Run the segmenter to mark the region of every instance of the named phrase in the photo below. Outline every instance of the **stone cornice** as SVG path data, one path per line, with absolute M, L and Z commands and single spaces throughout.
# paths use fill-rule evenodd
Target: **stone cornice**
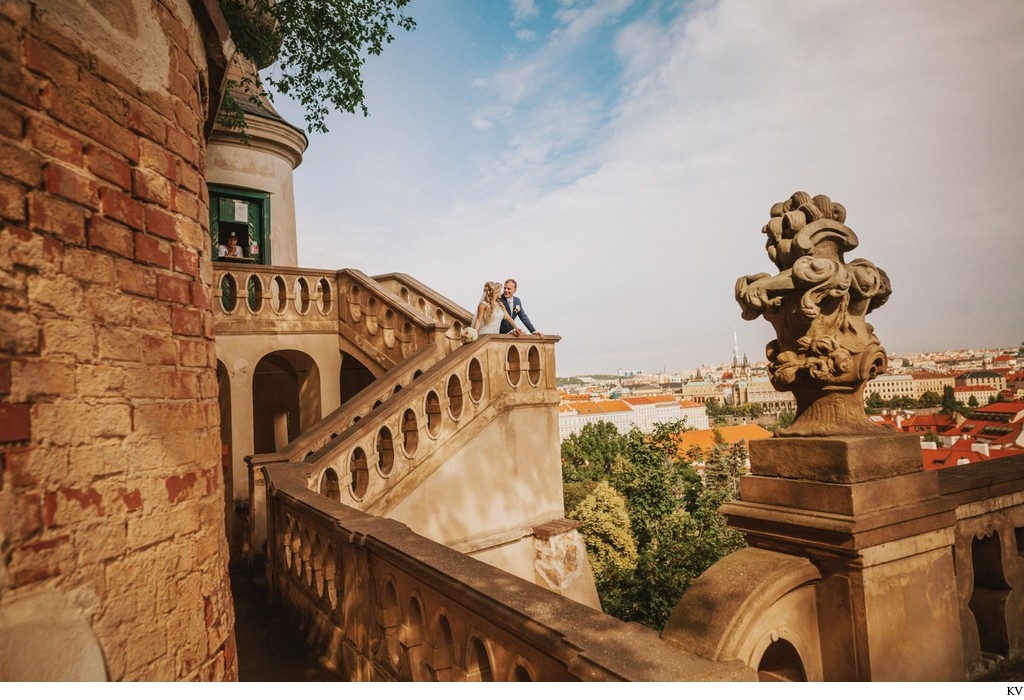
M 308 139 L 303 131 L 283 121 L 247 113 L 246 118 L 249 145 L 243 143 L 241 135 L 236 132 L 217 127 L 210 138 L 210 144 L 217 144 L 246 147 L 283 158 L 291 164 L 293 170 L 302 162 L 302 156 L 308 145 Z

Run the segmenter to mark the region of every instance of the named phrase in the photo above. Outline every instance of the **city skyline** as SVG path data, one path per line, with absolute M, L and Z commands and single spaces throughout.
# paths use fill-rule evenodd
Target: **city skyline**
M 332 114 L 329 135 L 314 134 L 296 177 L 299 265 L 323 268 L 355 267 L 371 274 L 405 271 L 472 311 L 484 280 L 516 277 L 525 308 L 540 331 L 563 336 L 557 351 L 559 375 L 576 374 L 596 368 L 685 366 L 728 353 L 734 329 L 751 360 L 760 359 L 773 330 L 765 321 L 742 322 L 732 292 L 737 277 L 771 270 L 760 231 L 771 205 L 798 190 L 826 194 L 845 205 L 862 245 L 847 257 L 867 257 L 890 275 L 894 292 L 888 303 L 867 318 L 892 353 L 916 352 L 966 338 L 987 346 L 1016 344 L 1024 324 L 1024 308 L 997 301 L 1019 297 L 1015 282 L 1024 261 L 1014 204 L 1024 196 L 1024 139 L 1016 122 L 1024 107 L 1024 91 L 1010 89 L 1024 72 L 1024 5 L 996 2 L 962 9 L 933 3 L 637 2 L 623 0 L 487 3 L 438 0 L 408 8 L 418 25 L 369 61 L 364 75 L 370 118 Z M 275 103 L 287 120 L 302 124 L 295 106 L 280 96 Z

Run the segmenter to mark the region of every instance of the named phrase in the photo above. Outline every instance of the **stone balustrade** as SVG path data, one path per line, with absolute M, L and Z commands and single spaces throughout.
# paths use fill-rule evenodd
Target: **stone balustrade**
M 332 439 L 305 460 L 312 468 L 307 476 L 307 487 L 358 509 L 370 511 L 384 499 L 391 503 L 412 488 L 489 422 L 494 415 L 513 405 L 544 404 L 556 405 L 558 400 L 554 370 L 554 344 L 559 338 L 551 335 L 542 340 L 504 336 L 483 336 L 479 341 L 463 346 Z
M 425 315 L 435 319 L 438 323 L 446 325 L 453 324 L 457 321 L 461 323 L 463 327 L 472 325 L 474 318 L 474 313 L 463 308 L 412 277 L 403 273 L 391 273 L 382 275 L 375 275 L 373 279 L 419 310 Z
M 272 594 L 291 609 L 317 649 L 351 680 L 514 681 L 623 680 L 653 681 L 754 680 L 754 672 L 740 663 L 704 661 L 660 639 L 657 633 L 639 625 L 624 623 L 417 535 L 396 521 L 363 513 L 307 489 L 305 479 L 291 465 L 273 464 L 261 468 L 267 484 L 270 536 L 268 571 Z
M 337 272 L 337 284 L 340 291 L 339 321 L 361 350 L 373 358 L 385 369 L 391 369 L 423 346 L 433 343 L 450 351 L 460 344 L 459 336 L 463 326 L 461 320 L 445 323 L 432 318 L 373 279 L 357 270 L 344 269 Z
M 293 332 L 336 332 L 339 314 L 338 284 L 336 271 L 290 268 L 218 261 L 214 265 L 215 276 L 213 310 L 218 335 Z
M 314 430 L 288 446 L 287 452 L 249 456 L 251 514 L 247 551 L 259 553 L 266 538 L 266 494 L 261 469 L 269 464 L 290 463 L 293 470 L 302 472 L 306 487 L 359 510 L 380 514 L 410 492 L 450 456 L 485 428 L 496 415 L 517 405 L 556 405 L 559 399 L 554 368 L 554 346 L 559 336 L 539 338 L 486 335 L 422 369 L 415 356 L 377 381 L 334 414 L 333 425 L 323 420 Z
M 443 357 L 438 346 L 431 345 L 422 348 L 383 376 L 375 381 L 308 429 L 279 452 L 253 455 L 247 460 L 252 466 L 280 462 L 293 462 L 306 460 L 340 434 L 342 430 L 353 425 L 421 375 Z
M 433 344 L 449 352 L 459 346 L 461 330 L 466 326 L 465 311 L 451 303 L 435 294 L 430 297 L 439 301 L 420 304 L 423 294 L 407 299 L 358 270 L 346 269 L 336 271 L 268 266 L 219 261 L 214 263 L 215 281 L 213 308 L 217 335 L 304 333 L 337 333 L 348 339 L 359 350 L 386 370 L 390 370 L 423 347 Z
M 984 673 L 991 664 L 1003 658 L 1024 658 L 1024 457 L 1017 455 L 938 471 L 939 493 L 954 501 L 956 517 L 954 550 L 957 594 L 959 603 L 965 662 L 968 678 Z

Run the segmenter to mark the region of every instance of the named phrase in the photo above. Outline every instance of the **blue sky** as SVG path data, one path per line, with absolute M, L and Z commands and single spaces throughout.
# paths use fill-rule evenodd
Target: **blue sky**
M 734 330 L 750 359 L 761 359 L 771 330 L 765 321 L 743 322 L 732 294 L 736 277 L 772 270 L 760 231 L 772 204 L 801 189 L 843 202 L 862 246 L 847 257 L 866 257 L 889 273 L 895 293 L 870 319 L 889 352 L 1016 344 L 1024 340 L 1023 227 L 1018 205 L 1024 193 L 1024 2 L 933 2 L 730 0 L 687 2 L 611 0 L 414 0 L 408 10 L 419 25 L 368 62 L 364 74 L 369 117 L 333 114 L 327 135 L 314 134 L 295 179 L 300 266 L 324 268 L 354 267 L 370 274 L 405 271 L 471 310 L 485 281 L 517 277 L 524 305 L 538 329 L 563 336 L 557 350 L 558 374 L 686 368 L 730 358 Z M 280 96 L 275 103 L 286 119 L 301 125 L 301 111 Z

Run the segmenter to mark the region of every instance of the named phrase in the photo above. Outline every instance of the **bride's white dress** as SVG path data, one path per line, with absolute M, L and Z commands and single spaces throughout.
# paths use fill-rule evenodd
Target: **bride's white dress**
M 503 315 L 500 305 L 496 305 L 489 319 L 484 319 L 479 330 L 479 335 L 490 334 L 499 334 L 501 322 Z

